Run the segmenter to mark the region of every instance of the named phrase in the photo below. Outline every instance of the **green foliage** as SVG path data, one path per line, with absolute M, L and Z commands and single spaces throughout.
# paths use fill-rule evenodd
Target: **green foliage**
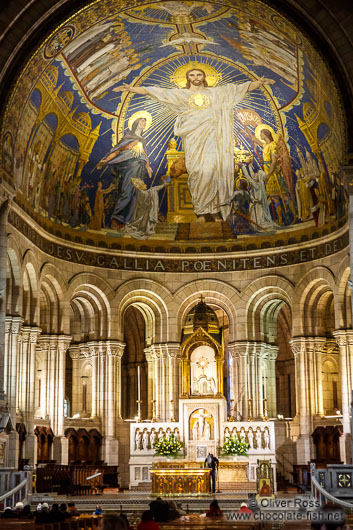
M 170 434 L 169 439 L 165 437 L 156 441 L 153 446 L 155 450 L 155 455 L 162 456 L 179 456 L 181 450 L 183 446 L 183 443 L 178 441 L 174 434 Z
M 249 444 L 244 440 L 242 440 L 237 436 L 226 438 L 224 445 L 220 447 L 220 456 L 228 456 L 232 455 L 243 456 L 248 456 Z

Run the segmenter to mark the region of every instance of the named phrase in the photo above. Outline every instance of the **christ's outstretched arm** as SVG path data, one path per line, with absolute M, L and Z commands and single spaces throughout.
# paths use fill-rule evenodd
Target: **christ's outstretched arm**
M 123 84 L 113 89 L 113 91 L 119 92 L 120 91 L 126 91 L 139 94 L 146 95 L 147 93 L 146 89 L 143 87 L 136 87 L 123 83 Z
M 262 77 L 257 81 L 253 81 L 249 84 L 248 91 L 249 92 L 254 90 L 264 85 L 270 85 L 275 83 L 275 81 L 271 79 Z

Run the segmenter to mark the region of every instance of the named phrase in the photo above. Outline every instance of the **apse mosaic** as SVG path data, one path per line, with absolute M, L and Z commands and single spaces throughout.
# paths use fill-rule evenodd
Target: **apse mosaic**
M 148 3 L 110 1 L 97 1 L 74 16 L 54 32 L 28 62 L 10 98 L 2 132 L 2 167 L 7 180 L 13 180 L 17 190 L 17 202 L 33 217 L 54 232 L 60 226 L 60 234 L 86 233 L 96 241 L 116 240 L 209 241 L 255 238 L 328 225 L 345 216 L 346 198 L 340 173 L 345 141 L 344 120 L 337 90 L 325 63 L 303 34 L 275 11 L 257 1 L 209 2 L 168 1 Z

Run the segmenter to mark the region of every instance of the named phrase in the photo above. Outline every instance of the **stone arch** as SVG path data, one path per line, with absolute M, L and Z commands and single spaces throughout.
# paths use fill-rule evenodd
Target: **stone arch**
M 41 305 L 40 323 L 43 333 L 53 333 L 58 334 L 62 333 L 69 334 L 69 303 L 66 296 L 67 286 L 60 271 L 53 265 L 49 263 L 45 263 L 42 267 L 40 273 L 40 307 Z
M 286 305 L 291 312 L 294 293 L 294 287 L 292 283 L 284 277 L 277 275 L 269 275 L 264 277 L 258 278 L 250 283 L 242 293 L 242 308 L 240 325 L 238 327 L 240 335 L 241 332 L 246 340 L 263 341 L 272 343 L 276 341 L 277 335 L 277 322 L 278 316 L 282 308 Z
M 331 270 L 325 267 L 319 266 L 307 272 L 297 285 L 296 290 L 295 302 L 293 306 L 293 313 L 296 317 L 293 327 L 293 336 L 298 336 L 302 335 L 311 336 L 324 336 L 326 331 L 335 329 L 334 316 L 334 303 L 335 277 Z
M 124 328 L 124 318 L 125 312 L 129 306 L 134 305 L 139 308 L 145 318 L 146 326 L 146 336 L 151 343 L 155 343 L 168 342 L 169 338 L 168 322 L 168 303 L 171 299 L 171 294 L 169 290 L 154 280 L 146 279 L 141 278 L 127 281 L 116 290 L 117 329 L 117 338 L 123 341 Z
M 88 340 L 97 340 L 106 339 L 111 337 L 111 324 L 112 320 L 111 315 L 112 311 L 111 306 L 114 296 L 114 292 L 108 282 L 101 278 L 97 274 L 87 273 L 80 273 L 72 278 L 69 282 L 67 297 L 71 305 L 71 317 L 70 332 L 75 342 L 80 342 Z
M 346 256 L 343 261 L 337 273 L 337 279 L 335 293 L 335 325 L 336 329 L 352 329 L 352 290 L 348 283 L 351 274 L 350 267 L 349 256 Z
M 25 324 L 31 325 L 35 325 L 39 324 L 40 317 L 39 304 L 39 266 L 35 255 L 32 250 L 27 250 L 24 256 L 22 266 L 22 281 L 23 301 L 22 314 Z
M 234 287 L 222 281 L 210 279 L 203 279 L 188 283 L 179 288 L 174 295 L 171 314 L 175 316 L 170 323 L 172 340 L 177 343 L 180 340 L 182 328 L 186 318 L 192 307 L 200 301 L 200 295 L 202 295 L 206 304 L 215 306 L 223 310 L 228 317 L 229 325 L 229 342 L 235 340 L 236 334 L 237 307 L 236 305 L 240 298 L 238 290 Z

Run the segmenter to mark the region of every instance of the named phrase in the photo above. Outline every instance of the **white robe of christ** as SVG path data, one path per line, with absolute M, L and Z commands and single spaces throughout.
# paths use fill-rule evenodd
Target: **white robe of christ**
M 225 221 L 231 210 L 231 205 L 219 206 L 231 200 L 234 190 L 233 114 L 233 107 L 241 101 L 247 93 L 250 82 L 241 84 L 229 84 L 217 87 L 202 87 L 196 91 L 188 89 L 167 89 L 156 87 L 145 87 L 148 96 L 178 114 L 174 128 L 174 134 L 182 138 L 185 155 L 185 163 L 188 174 L 188 184 L 195 212 L 198 216 L 220 212 Z

